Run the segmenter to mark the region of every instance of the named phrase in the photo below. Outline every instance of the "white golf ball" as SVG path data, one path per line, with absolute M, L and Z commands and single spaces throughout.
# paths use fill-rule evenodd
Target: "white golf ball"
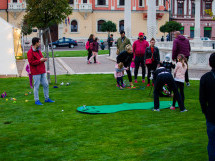
M 62 112 L 64 111 L 63 109 Z

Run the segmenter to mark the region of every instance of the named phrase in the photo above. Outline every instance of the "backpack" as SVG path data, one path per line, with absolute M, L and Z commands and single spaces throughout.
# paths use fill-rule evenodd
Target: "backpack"
M 88 40 L 85 47 L 87 51 L 90 47 L 89 41 Z

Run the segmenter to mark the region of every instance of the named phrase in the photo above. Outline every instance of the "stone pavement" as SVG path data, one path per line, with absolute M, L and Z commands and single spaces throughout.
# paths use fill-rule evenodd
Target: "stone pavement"
M 102 64 L 97 64 L 91 63 L 93 64 L 87 64 L 87 57 L 61 57 L 55 58 L 56 67 L 56 71 L 57 75 L 70 74 L 109 74 L 114 73 L 114 69 L 115 63 L 113 60 L 110 60 L 108 55 L 99 55 L 98 57 L 98 61 Z M 205 73 L 209 71 L 207 70 L 198 70 L 190 69 L 189 72 L 189 77 L 192 79 L 200 79 L 200 77 Z M 22 76 L 27 76 L 27 74 L 25 70 L 25 66 L 27 65 L 27 61 L 26 59 L 25 64 L 21 73 L 18 73 Z M 53 66 L 53 62 L 51 58 L 50 61 L 50 72 L 52 76 L 54 73 Z M 141 73 L 141 68 L 139 68 L 139 73 Z

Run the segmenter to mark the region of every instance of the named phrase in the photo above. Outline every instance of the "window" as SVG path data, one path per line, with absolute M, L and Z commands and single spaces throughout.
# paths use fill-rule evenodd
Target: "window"
M 190 27 L 190 38 L 194 38 L 194 27 Z
M 183 26 L 180 30 L 180 32 L 183 36 L 184 34 L 184 28 Z
M 125 4 L 125 0 L 119 0 L 119 4 L 120 6 L 124 6 Z
M 194 17 L 195 15 L 195 3 L 192 3 L 191 16 Z
M 210 2 L 205 2 L 205 10 L 209 10 L 210 9 L 211 11 L 212 7 L 212 3 Z M 205 13 L 205 15 L 209 15 L 207 14 Z
M 97 23 L 97 30 L 98 32 L 102 32 L 101 28 L 103 23 L 105 23 L 105 21 L 103 20 L 99 20 Z
M 98 0 L 97 3 L 97 5 L 107 5 L 106 2 L 106 0 Z
M 89 3 L 87 1 L 89 0 L 83 0 L 83 3 Z
M 74 0 L 69 0 L 69 4 L 74 4 Z
M 166 0 L 163 0 L 163 6 L 166 7 Z
M 177 11 L 178 11 L 177 15 L 178 13 L 178 16 L 182 16 L 184 12 L 183 13 L 184 9 L 184 3 L 182 2 L 183 3 L 179 2 L 178 3 L 178 7 L 177 5 L 178 9 Z
M 210 27 L 204 27 L 204 37 L 206 37 L 211 38 L 211 34 L 212 28 Z
M 13 3 L 17 3 L 17 0 L 13 0 Z
M 140 7 L 144 7 L 144 0 L 139 0 L 139 5 Z
M 76 20 L 72 20 L 74 21 L 71 21 L 71 32 L 78 32 L 78 25 Z
M 120 20 L 122 21 L 119 21 L 119 32 L 122 31 L 124 31 L 124 20 Z
M 159 0 L 156 0 L 156 6 L 159 6 Z

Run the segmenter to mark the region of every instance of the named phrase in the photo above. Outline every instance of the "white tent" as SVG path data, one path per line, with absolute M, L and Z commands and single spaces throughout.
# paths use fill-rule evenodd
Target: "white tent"
M 18 73 L 15 56 L 14 47 L 14 27 L 8 23 L 3 19 L 0 16 L 0 75 L 18 75 Z

